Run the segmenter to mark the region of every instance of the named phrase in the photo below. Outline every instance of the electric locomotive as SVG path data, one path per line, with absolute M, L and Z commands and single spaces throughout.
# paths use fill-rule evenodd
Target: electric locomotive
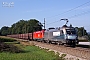
M 69 45 L 76 46 L 77 43 L 78 45 L 78 37 L 76 28 L 75 28 L 71 26 L 64 25 L 60 28 L 51 28 L 47 29 L 44 33 L 44 40 L 49 43 L 53 43 L 52 42 L 59 44 L 64 44 Z

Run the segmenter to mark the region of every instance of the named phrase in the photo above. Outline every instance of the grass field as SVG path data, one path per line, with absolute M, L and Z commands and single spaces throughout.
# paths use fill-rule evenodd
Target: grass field
M 23 51 L 22 52 L 14 53 L 16 52 L 11 52 L 3 51 L 5 52 L 0 52 L 0 60 L 64 60 L 64 57 L 59 57 L 59 54 L 54 55 L 56 54 L 52 51 L 48 51 L 44 49 L 40 49 L 39 47 L 33 46 L 26 46 L 19 43 L 16 43 L 17 41 L 11 41 L 10 39 L 11 42 L 8 41 L 7 43 L 5 40 L 5 44 L 9 44 L 13 46 L 13 45 L 18 47 L 18 48 L 16 48 L 17 51 L 18 49 L 19 48 Z M 13 51 L 15 48 L 12 48 Z M 7 40 L 6 37 L 5 39 Z M 14 43 L 14 42 L 15 42 L 15 43 Z
M 34 46 L 25 46 L 24 48 L 24 52 L 20 53 L 16 53 L 2 52 L 0 54 L 0 60 L 57 60 L 61 58 L 57 56 L 59 55 L 55 55 L 54 52 L 47 52 L 47 51 L 43 49 L 39 49 L 38 47 Z

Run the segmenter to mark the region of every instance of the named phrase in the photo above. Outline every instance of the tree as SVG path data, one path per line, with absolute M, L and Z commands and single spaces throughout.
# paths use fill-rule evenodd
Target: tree
M 5 35 L 5 37 L 8 33 L 9 35 L 9 29 L 8 31 L 9 27 L 5 26 L 1 28 L 1 35 Z
M 0 33 L 1 31 L 1 35 L 15 34 L 29 33 L 40 30 L 42 30 L 42 26 L 43 26 L 39 21 L 35 19 L 25 20 L 24 21 L 23 19 L 11 25 L 11 27 L 7 27 L 7 26 L 2 27 Z
M 12 34 L 19 34 L 23 33 L 24 29 L 23 28 L 26 23 L 26 21 L 22 20 L 21 20 L 17 22 L 12 25 L 11 28 Z
M 43 26 L 38 20 L 34 19 L 30 19 L 29 21 L 28 19 L 27 27 L 27 31 L 30 32 L 35 31 L 42 30 L 42 26 Z
M 83 28 L 85 27 L 79 27 L 81 28 L 76 27 L 78 30 L 78 36 L 83 36 L 87 35 L 87 31 Z
M 30 20 L 25 21 L 27 20 L 21 20 L 13 24 L 9 30 L 10 31 L 12 31 L 9 33 L 14 34 L 19 34 L 26 33 L 30 33 L 34 31 L 42 30 L 42 25 L 38 20 L 34 19 L 30 19 Z

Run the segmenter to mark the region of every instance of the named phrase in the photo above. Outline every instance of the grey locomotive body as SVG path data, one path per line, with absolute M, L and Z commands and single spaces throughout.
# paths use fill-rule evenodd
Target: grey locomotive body
M 56 28 L 51 28 L 47 29 L 44 33 L 44 40 L 49 43 L 53 43 L 52 42 L 59 44 L 64 44 L 76 46 L 74 45 L 78 44 L 78 39 L 77 30 L 73 27 L 68 26 L 70 27 L 67 26 L 64 26 L 60 28 L 58 28 L 54 29 Z

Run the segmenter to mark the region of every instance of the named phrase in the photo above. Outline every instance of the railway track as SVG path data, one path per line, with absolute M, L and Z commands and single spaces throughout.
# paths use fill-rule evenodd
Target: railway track
M 86 48 L 78 47 L 75 48 L 62 46 L 61 44 L 60 46 L 58 45 L 50 44 L 38 42 L 34 41 L 30 41 L 30 44 L 32 42 L 37 46 L 41 47 L 42 48 L 50 49 L 54 51 L 61 52 L 66 54 L 70 54 L 70 55 L 74 56 L 88 60 L 90 60 L 90 48 Z

